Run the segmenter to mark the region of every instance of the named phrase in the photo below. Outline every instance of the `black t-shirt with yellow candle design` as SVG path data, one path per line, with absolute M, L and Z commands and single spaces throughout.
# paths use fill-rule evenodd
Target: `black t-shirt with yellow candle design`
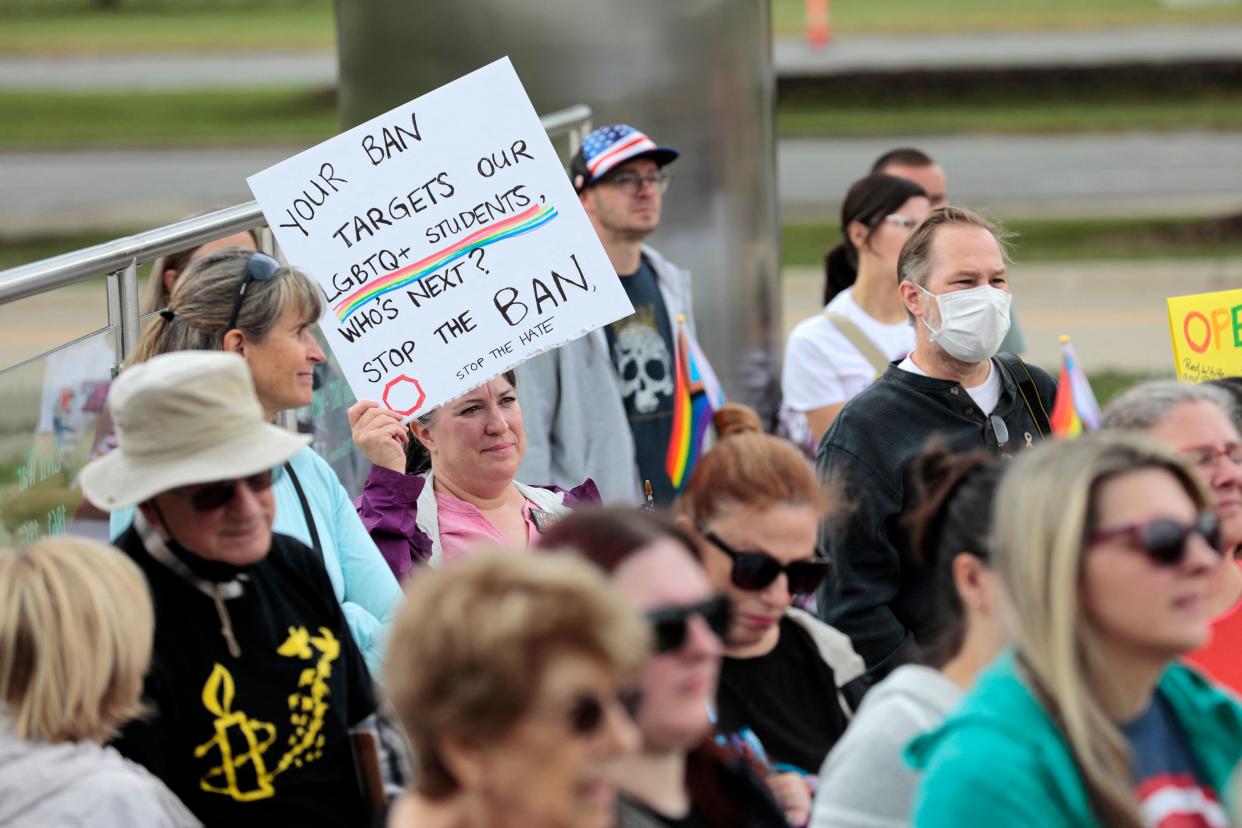
M 142 567 L 152 591 L 157 616 L 152 666 L 144 687 L 144 700 L 153 710 L 147 719 L 127 726 L 114 746 L 161 778 L 206 825 L 273 826 L 361 825 L 369 819 L 359 789 L 348 729 L 375 711 L 370 675 L 352 638 L 320 558 L 296 540 L 277 534 L 267 557 L 221 588 L 232 632 L 241 655 L 232 653 L 213 597 L 146 551 L 138 531 L 132 527 L 116 543 Z

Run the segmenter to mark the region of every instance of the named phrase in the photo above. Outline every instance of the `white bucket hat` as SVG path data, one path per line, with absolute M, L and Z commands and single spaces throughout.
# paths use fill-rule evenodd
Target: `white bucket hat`
M 229 352 L 187 351 L 162 354 L 125 370 L 111 386 L 108 404 L 119 442 L 118 448 L 84 467 L 79 479 L 85 496 L 100 509 L 112 510 L 146 501 L 153 496 L 181 486 L 245 477 L 286 462 L 309 442 L 309 436 L 297 435 L 265 421 L 245 359 Z

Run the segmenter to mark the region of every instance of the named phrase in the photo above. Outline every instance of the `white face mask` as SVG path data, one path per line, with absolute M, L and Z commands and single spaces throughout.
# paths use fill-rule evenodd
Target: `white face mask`
M 985 284 L 975 288 L 936 295 L 919 286 L 925 294 L 937 302 L 940 312 L 940 329 L 932 328 L 925 315 L 922 320 L 930 333 L 930 340 L 953 357 L 967 363 L 982 363 L 995 355 L 1010 326 L 1010 312 L 1011 294 Z

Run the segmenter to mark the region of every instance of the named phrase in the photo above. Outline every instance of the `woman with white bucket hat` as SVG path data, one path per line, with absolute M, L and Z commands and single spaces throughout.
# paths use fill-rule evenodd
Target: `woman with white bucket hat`
M 137 506 L 132 526 L 116 541 L 146 575 L 155 607 L 155 642 L 143 696 L 155 715 L 126 727 L 115 747 L 162 779 L 205 824 L 244 825 L 358 825 L 368 820 L 348 731 L 375 712 L 375 702 L 368 672 L 321 561 L 296 539 L 271 532 L 277 503 L 272 490 L 283 464 L 303 449 L 308 439 L 265 422 L 250 372 L 242 358 L 223 353 L 183 352 L 156 357 L 123 373 L 112 387 L 109 404 L 120 447 L 84 468 L 80 479 L 86 497 L 102 509 Z
M 322 312 L 322 292 L 306 275 L 263 254 L 234 247 L 213 252 L 193 262 L 174 284 L 168 305 L 145 331 L 131 362 L 142 363 L 158 354 L 189 350 L 227 350 L 241 355 L 249 368 L 264 420 L 272 420 L 279 412 L 307 405 L 312 399 L 313 368 L 325 358 L 310 330 Z M 294 454 L 272 488 L 276 506 L 275 531 L 294 537 L 321 554 L 336 596 L 343 608 L 352 634 L 374 674 L 380 674 L 387 631 L 402 597 L 399 586 L 354 509 L 347 493 L 329 464 L 306 445 Z M 112 537 L 118 537 L 129 525 L 134 512 L 128 509 L 112 512 Z

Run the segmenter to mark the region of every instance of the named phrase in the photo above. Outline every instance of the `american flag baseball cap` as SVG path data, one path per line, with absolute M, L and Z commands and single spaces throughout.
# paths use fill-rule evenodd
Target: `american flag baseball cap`
M 621 164 L 639 157 L 649 157 L 661 168 L 679 157 L 679 151 L 673 148 L 657 146 L 646 134 L 626 124 L 613 124 L 597 128 L 585 138 L 581 147 L 571 161 L 570 173 L 575 189 L 579 191 L 596 182 L 610 171 Z

